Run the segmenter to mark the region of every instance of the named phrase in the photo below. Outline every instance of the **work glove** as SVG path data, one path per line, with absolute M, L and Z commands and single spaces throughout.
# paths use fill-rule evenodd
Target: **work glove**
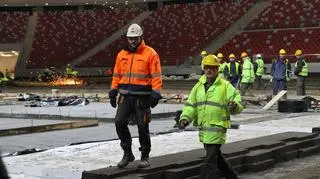
M 109 91 L 109 95 L 110 103 L 113 108 L 116 108 L 117 104 L 117 100 L 118 90 L 117 89 L 113 89 Z
M 179 125 L 179 129 L 185 129 L 185 127 L 189 125 L 189 122 L 185 119 L 181 119 Z
M 237 109 L 237 103 L 236 103 L 233 101 L 232 101 L 228 103 L 228 109 L 231 114 L 235 113 Z
M 162 96 L 158 93 L 154 91 L 152 91 L 150 98 L 150 107 L 153 108 L 157 105 L 160 99 L 162 99 Z

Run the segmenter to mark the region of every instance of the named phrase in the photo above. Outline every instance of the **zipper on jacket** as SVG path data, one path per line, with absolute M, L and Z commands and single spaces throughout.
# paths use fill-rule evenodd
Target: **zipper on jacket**
M 133 61 L 134 57 L 133 59 L 134 55 L 134 53 L 132 53 L 132 57 L 131 61 L 130 70 L 129 83 L 127 84 L 130 84 L 131 78 L 131 74 Z

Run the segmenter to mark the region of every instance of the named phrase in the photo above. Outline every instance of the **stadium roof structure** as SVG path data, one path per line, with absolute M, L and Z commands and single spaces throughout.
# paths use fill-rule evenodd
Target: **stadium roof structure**
M 123 4 L 123 5 L 136 3 L 151 2 L 156 2 L 160 0 L 0 0 L 0 6 L 4 7 L 7 6 L 57 6 L 76 5 L 119 5 Z

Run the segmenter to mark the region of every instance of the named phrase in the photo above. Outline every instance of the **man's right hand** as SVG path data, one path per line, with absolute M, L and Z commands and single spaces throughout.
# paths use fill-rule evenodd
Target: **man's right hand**
M 117 106 L 117 98 L 116 97 L 114 98 L 110 98 L 110 103 L 113 108 L 116 108 Z
M 109 95 L 110 103 L 112 107 L 116 108 L 117 104 L 117 100 L 118 90 L 117 89 L 113 89 L 109 91 Z
M 185 129 L 185 127 L 189 125 L 189 123 L 186 119 L 182 119 L 181 121 L 180 119 L 179 128 L 181 129 Z

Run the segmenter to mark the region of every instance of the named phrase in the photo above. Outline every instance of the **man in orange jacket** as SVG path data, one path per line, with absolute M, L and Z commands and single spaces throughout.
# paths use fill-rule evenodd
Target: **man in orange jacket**
M 149 130 L 149 124 L 151 117 L 151 112 L 150 107 L 154 108 L 162 97 L 160 93 L 162 88 L 161 68 L 159 55 L 157 53 L 154 49 L 146 45 L 143 39 L 143 32 L 141 27 L 137 24 L 131 24 L 128 29 L 126 36 L 127 36 L 128 46 L 118 53 L 115 64 L 111 89 L 109 93 L 110 102 L 112 107 L 116 108 L 118 103 L 118 106 L 115 118 L 116 131 L 121 142 L 121 146 L 124 151 L 124 155 L 122 159 L 118 164 L 119 169 L 126 166 L 135 159 L 131 149 L 132 139 L 128 127 L 128 119 L 131 114 L 134 114 L 137 121 L 141 155 L 141 160 L 138 167 L 141 168 L 149 167 L 149 155 L 151 148 L 151 144 Z M 118 100 L 116 99 L 119 92 L 120 94 Z

